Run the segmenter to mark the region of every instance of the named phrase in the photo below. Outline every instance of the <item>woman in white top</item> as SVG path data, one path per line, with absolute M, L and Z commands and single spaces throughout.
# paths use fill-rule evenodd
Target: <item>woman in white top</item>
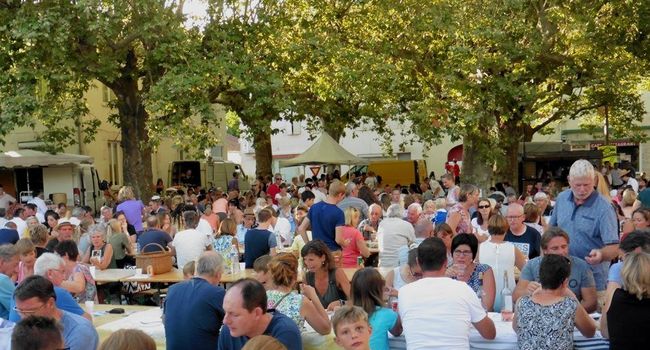
M 496 283 L 496 293 L 494 307 L 494 312 L 500 312 L 503 302 L 500 291 L 504 288 L 504 272 L 507 273 L 508 285 L 512 291 L 515 287 L 514 272 L 514 265 L 521 271 L 526 263 L 526 258 L 512 243 L 504 241 L 505 234 L 508 230 L 508 224 L 505 218 L 499 214 L 491 216 L 488 222 L 488 229 L 490 236 L 490 240 L 479 245 L 478 261 L 483 264 L 487 264 L 493 269 Z
M 398 290 L 405 285 L 418 280 L 422 277 L 422 271 L 417 262 L 417 248 L 409 250 L 407 264 L 404 264 L 393 269 L 386 274 L 386 286 L 389 291 L 389 295 L 394 296 L 398 296 Z
M 478 215 L 470 221 L 473 228 L 473 232 L 477 237 L 479 244 L 489 239 L 488 224 L 488 220 L 492 215 L 492 206 L 490 201 L 485 198 L 481 198 L 478 202 L 477 208 Z

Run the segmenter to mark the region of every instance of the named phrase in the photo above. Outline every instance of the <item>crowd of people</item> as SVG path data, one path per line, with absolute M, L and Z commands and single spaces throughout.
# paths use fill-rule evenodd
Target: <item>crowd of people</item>
M 568 186 L 563 188 L 559 179 L 526 185 L 520 195 L 507 183 L 500 183 L 486 191 L 461 181 L 453 166 L 439 180 L 434 174 L 411 186 L 382 184 L 380 174 L 352 174 L 345 180 L 337 172 L 313 178 L 296 177 L 286 182 L 280 174 L 255 180 L 249 192 L 239 192 L 239 177 L 235 173 L 225 189 L 192 187 L 155 195 L 145 202 L 138 200 L 130 186 L 120 188 L 115 205 L 102 207 L 96 217 L 90 208 L 48 204 L 40 192 L 24 206 L 0 189 L 0 317 L 6 320 L 1 326 L 13 327 L 13 349 L 94 349 L 100 346 L 97 333 L 79 302 L 107 302 L 111 289 L 97 286 L 90 271 L 133 266 L 135 254 L 168 249 L 188 280 L 172 285 L 162 306 L 167 348 L 225 349 L 302 348 L 389 349 L 389 336 L 404 336 L 407 349 L 468 348 L 470 324 L 487 340 L 497 337 L 494 322 L 487 312 L 499 312 L 512 323 L 521 349 L 572 349 L 574 327 L 587 338 L 595 335 L 597 323 L 588 314 L 601 311 L 600 328 L 614 350 L 641 347 L 648 339 L 650 280 L 647 270 L 650 251 L 650 193 L 643 179 L 636 179 L 633 169 L 605 165 L 597 170 L 589 161 L 577 160 L 568 171 Z M 100 348 L 128 349 L 117 345 L 149 337 L 143 333 L 115 332 Z M 246 268 L 255 270 L 255 278 L 244 278 L 223 289 L 222 275 L 238 269 L 240 258 Z M 349 280 L 345 268 L 358 269 Z

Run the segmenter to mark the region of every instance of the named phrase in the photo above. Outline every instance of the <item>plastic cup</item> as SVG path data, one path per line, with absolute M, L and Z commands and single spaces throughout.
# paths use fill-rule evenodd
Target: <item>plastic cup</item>
M 143 271 L 142 268 L 138 268 L 134 270 L 136 271 L 136 274 L 137 276 L 141 276 Z
M 246 267 L 246 266 L 245 262 L 240 262 L 239 265 L 240 269 L 240 273 L 243 273 L 245 271 Z
M 90 266 L 89 269 L 90 273 L 94 280 L 96 277 L 96 267 L 94 266 Z
M 91 301 L 85 301 L 85 308 L 86 312 L 92 316 L 94 312 L 94 301 L 90 300 Z

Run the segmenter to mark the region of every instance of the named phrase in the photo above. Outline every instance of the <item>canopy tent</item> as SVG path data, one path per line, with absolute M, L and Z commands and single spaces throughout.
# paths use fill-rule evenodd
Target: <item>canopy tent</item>
M 19 150 L 17 151 L 8 151 L 0 153 L 0 168 L 16 168 L 38 166 L 48 166 L 74 164 L 93 164 L 93 158 L 89 156 L 63 153 L 55 154 L 33 150 Z
M 323 132 L 319 138 L 304 152 L 300 155 L 291 159 L 283 160 L 279 162 L 280 167 L 287 167 L 303 165 L 332 164 L 344 164 L 348 165 L 355 164 L 365 164 L 369 163 L 365 159 L 357 157 L 349 152 L 344 148 L 327 133 Z

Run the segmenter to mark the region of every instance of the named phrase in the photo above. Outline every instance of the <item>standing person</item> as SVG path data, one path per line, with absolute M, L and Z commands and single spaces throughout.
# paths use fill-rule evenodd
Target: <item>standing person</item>
M 259 223 L 257 227 L 253 229 L 249 229 L 245 237 L 245 246 L 244 257 L 245 265 L 247 269 L 253 268 L 253 265 L 256 259 L 264 255 L 269 255 L 273 256 L 276 254 L 277 240 L 269 229 L 271 224 L 270 223 L 273 213 L 268 209 L 262 209 L 258 214 L 258 219 Z
M 163 321 L 167 346 L 168 349 L 191 349 L 195 350 L 206 349 L 212 350 L 217 349 L 219 335 L 225 313 L 223 304 L 226 291 L 220 285 L 221 277 L 224 270 L 224 261 L 220 254 L 213 252 L 204 252 L 198 259 L 196 266 L 196 275 L 189 280 L 171 286 L 164 304 Z
M 386 307 L 384 300 L 384 292 L 385 282 L 380 273 L 375 268 L 364 268 L 354 273 L 351 283 L 351 303 L 364 309 L 368 315 L 370 325 L 373 331 L 370 338 L 370 348 L 374 350 L 389 350 L 388 337 L 388 331 L 394 336 L 400 336 L 402 332 L 402 327 L 401 322 L 397 313 L 391 309 Z
M 442 176 L 442 184 L 447 190 L 446 203 L 447 201 L 448 208 L 450 208 L 457 204 L 460 190 L 460 187 L 456 185 L 454 176 L 450 173 L 447 173 Z
M 15 285 L 11 277 L 18 273 L 17 272 L 18 265 L 20 260 L 19 255 L 15 247 L 9 244 L 0 245 L 0 317 L 7 320 L 11 309 L 10 305 L 15 289 Z
M 508 286 L 513 290 L 515 285 L 514 267 L 516 266 L 521 271 L 526 263 L 526 256 L 510 242 L 503 241 L 508 228 L 508 222 L 499 214 L 491 216 L 488 222 L 488 231 L 490 235 L 490 239 L 480 244 L 478 258 L 480 263 L 489 265 L 493 269 L 495 278 L 495 288 L 496 294 L 493 308 L 495 312 L 500 312 L 503 306 L 503 298 L 500 292 L 504 287 L 504 272 L 507 276 Z
M 585 160 L 577 160 L 571 167 L 569 173 L 569 181 L 570 189 L 564 191 L 557 196 L 556 204 L 549 223 L 550 226 L 558 226 L 567 232 L 572 242 L 569 251 L 570 255 L 585 259 L 592 269 L 598 293 L 599 305 L 603 306 L 605 299 L 606 281 L 609 262 L 618 256 L 618 227 L 616 215 L 611 205 L 604 197 L 594 190 L 595 172 L 592 164 Z
M 199 232 L 196 228 L 198 221 L 198 214 L 194 211 L 189 210 L 182 213 L 186 229 L 177 233 L 174 237 L 172 243 L 171 243 L 176 253 L 178 267 L 183 266 L 189 262 L 199 258 L 199 257 L 203 252 L 212 248 L 212 236 Z
M 509 224 L 509 228 L 504 238 L 505 241 L 512 242 L 528 259 L 532 259 L 540 255 L 540 233 L 532 227 L 524 224 L 524 208 L 518 203 L 509 203 L 506 214 L 506 218 Z
M 466 233 L 473 234 L 473 229 L 471 223 L 471 218 L 470 209 L 476 206 L 480 195 L 479 189 L 475 186 L 470 184 L 464 184 L 460 187 L 456 204 L 452 205 L 448 210 L 446 221 L 447 224 L 451 227 L 455 234 Z
M 416 239 L 414 228 L 410 223 L 402 219 L 403 208 L 398 204 L 391 204 L 388 210 L 388 217 L 382 220 L 377 231 L 377 236 L 379 252 L 379 258 L 378 267 L 398 267 L 399 259 L 398 253 L 401 247 L 408 246 L 413 243 Z
M 4 191 L 2 184 L 0 184 L 0 209 L 3 209 L 7 210 L 10 206 L 12 204 L 16 202 L 16 199 Z
M 309 241 L 302 249 L 301 254 L 306 270 L 304 280 L 307 285 L 314 287 L 317 295 L 322 305 L 329 310 L 333 310 L 335 307 L 342 306 L 349 296 L 350 284 L 343 270 L 336 267 L 331 253 L 325 244 L 319 240 Z
M 360 220 L 366 220 L 366 214 L 368 211 L 368 204 L 363 200 L 359 198 L 359 189 L 357 185 L 353 182 L 349 182 L 345 187 L 345 198 L 338 203 L 337 205 L 340 209 L 344 211 L 348 208 L 353 207 L 357 209 L 361 215 L 360 216 Z
M 310 240 L 306 233 L 308 227 L 311 225 L 313 239 L 323 241 L 333 253 L 340 255 L 341 248 L 340 244 L 344 243 L 342 236 L 342 229 L 345 224 L 345 219 L 343 211 L 336 205 L 345 197 L 345 187 L 343 183 L 339 181 L 333 181 L 329 189 L 329 194 L 326 199 L 313 205 L 310 209 L 307 216 L 299 227 L 298 232 L 306 243 Z
M 52 282 L 41 276 L 30 276 L 17 287 L 15 294 L 16 311 L 23 317 L 30 316 L 41 316 L 55 319 L 63 327 L 64 348 L 72 350 L 79 350 L 96 349 L 99 344 L 99 337 L 91 322 L 80 316 L 58 308 L 55 302 L 56 296 Z
M 278 312 L 272 312 L 267 309 L 267 299 L 266 292 L 263 286 L 255 280 L 246 278 L 235 282 L 227 291 L 223 302 L 225 314 L 221 331 L 219 336 L 218 345 L 218 350 L 240 350 L 250 338 L 260 335 L 269 335 L 282 343 L 287 349 L 302 350 L 302 342 L 299 329 L 293 320 Z
M 540 274 L 541 290 L 531 296 L 525 296 L 517 301 L 512 326 L 517 334 L 518 342 L 518 348 L 522 350 L 534 349 L 551 350 L 573 350 L 573 340 L 574 324 L 585 337 L 590 338 L 594 336 L 596 329 L 595 323 L 577 300 L 575 296 L 568 287 L 570 270 L 569 261 L 566 257 L 555 255 L 543 256 L 540 268 Z
M 640 349 L 645 348 L 650 340 L 650 278 L 648 272 L 650 268 L 650 254 L 643 252 L 634 252 L 626 256 L 622 270 L 622 277 L 623 287 L 615 290 L 608 302 L 609 308 L 601 317 L 601 331 L 604 337 L 610 338 L 610 349 Z
M 239 181 L 239 173 L 240 172 L 236 171 L 232 173 L 232 179 L 230 180 L 229 181 L 227 185 L 227 189 L 229 192 L 234 190 L 238 191 L 240 190 Z
M 370 252 L 361 232 L 356 228 L 359 222 L 360 217 L 359 210 L 354 207 L 349 207 L 345 209 L 345 225 L 343 228 L 343 235 L 344 239 L 350 242 L 348 245 L 343 248 L 342 257 L 342 267 L 346 268 L 349 267 L 353 268 L 358 267 L 357 258 L 360 256 L 367 259 L 370 255 Z
M 621 170 L 620 171 L 620 175 L 621 179 L 625 184 L 625 185 L 629 186 L 633 189 L 635 193 L 639 193 L 639 184 L 635 177 L 635 173 L 633 170 L 627 169 L 623 169 Z
M 422 270 L 423 278 L 401 288 L 399 294 L 399 314 L 401 318 L 408 349 L 469 349 L 469 339 L 470 323 L 485 339 L 494 339 L 496 335 L 496 330 L 493 322 L 488 316 L 476 294 L 466 283 L 446 277 L 447 257 L 446 248 L 442 240 L 434 237 L 424 240 L 418 248 L 417 260 Z
M 134 228 L 137 233 L 143 231 L 142 218 L 145 207 L 142 201 L 136 199 L 132 187 L 128 186 L 123 186 L 118 193 L 118 201 L 119 203 L 116 208 L 116 212 L 123 212 L 129 224 L 133 225 Z
M 266 193 L 271 199 L 272 200 L 274 205 L 278 205 L 277 201 L 276 196 L 280 191 L 280 185 L 283 181 L 282 176 L 280 173 L 276 173 L 274 177 L 274 182 L 267 187 Z

